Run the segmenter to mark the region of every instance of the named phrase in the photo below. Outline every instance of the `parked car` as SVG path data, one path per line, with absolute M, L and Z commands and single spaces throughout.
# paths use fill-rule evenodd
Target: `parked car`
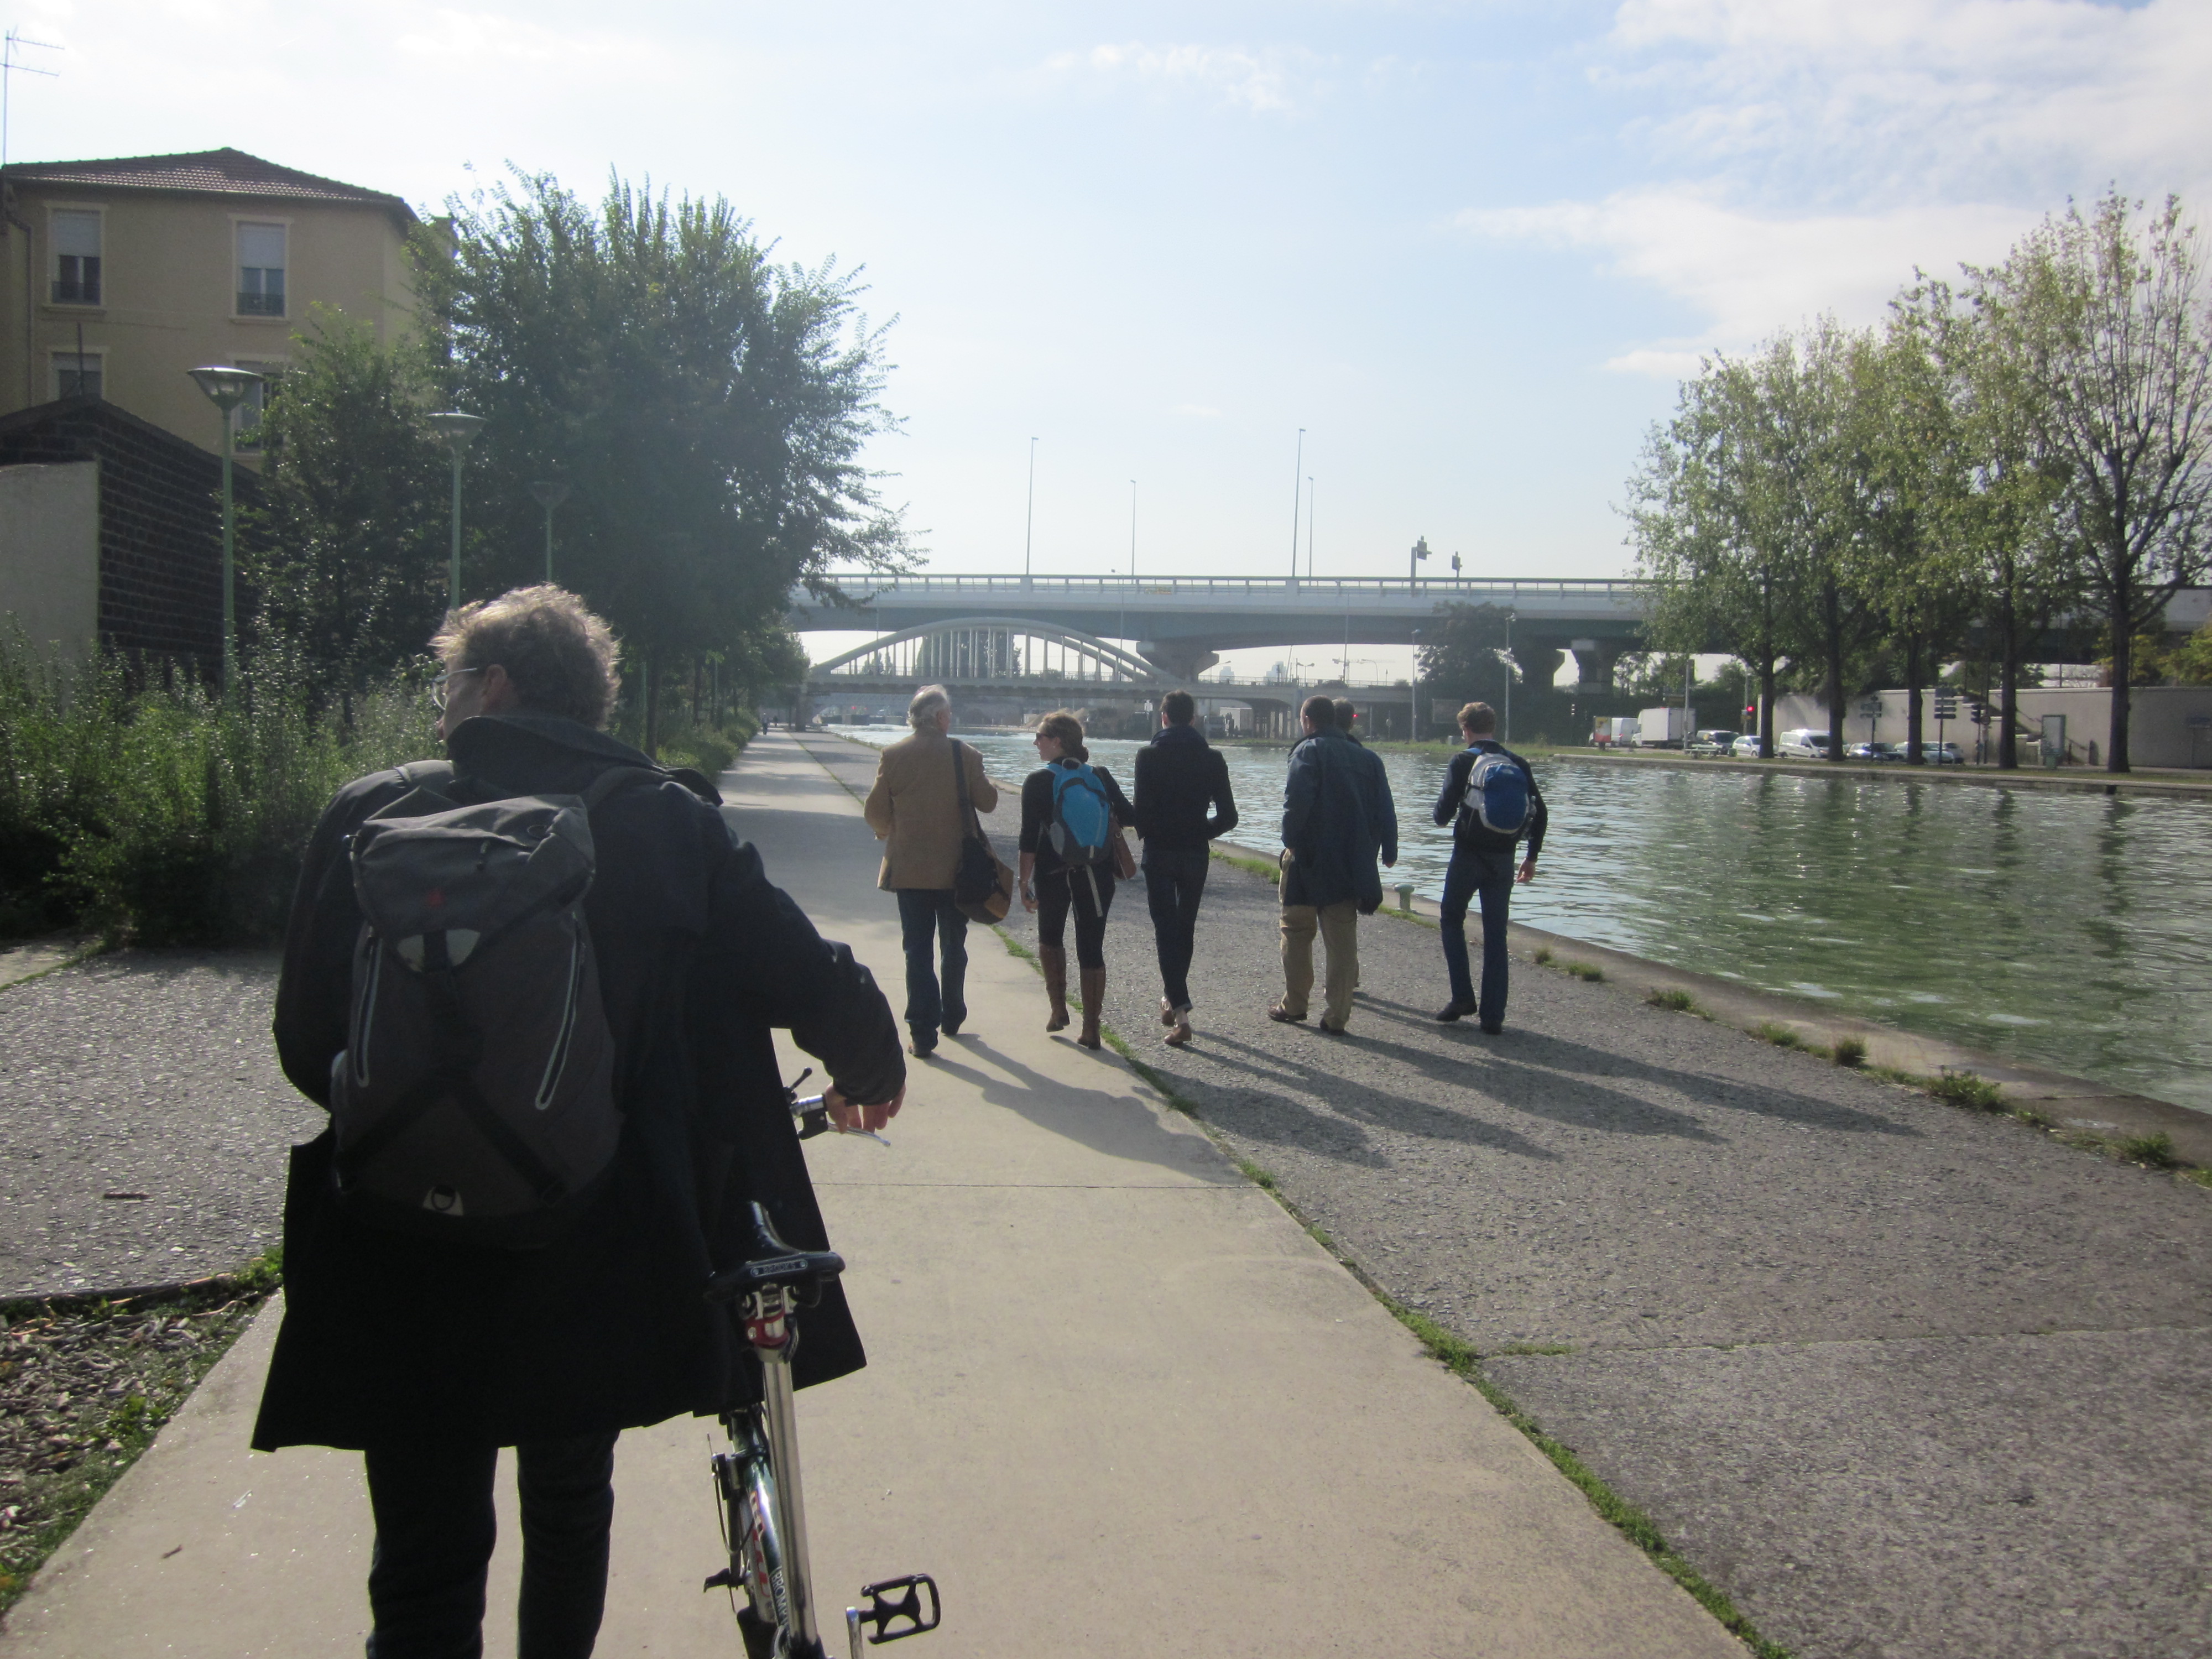
M 1802 759 L 1826 759 L 1828 755 L 1829 736 L 1828 732 L 1806 728 L 1795 728 L 1779 735 L 1775 746 L 1779 757 Z
M 1731 730 L 1707 729 L 1695 732 L 1686 747 L 1686 752 L 1694 756 L 1717 757 L 1727 755 L 1739 734 Z
M 1845 752 L 1847 759 L 1860 762 L 1885 763 L 1903 763 L 1906 758 L 1905 752 L 1896 745 L 1881 740 L 1851 744 Z
M 1922 743 L 1921 750 L 1925 763 L 1941 765 L 1964 765 L 1963 754 L 1956 744 L 1947 742 L 1938 743 L 1930 741 Z
M 1736 738 L 1731 745 L 1729 752 L 1735 758 L 1759 759 L 1759 738 L 1757 733 L 1747 733 Z

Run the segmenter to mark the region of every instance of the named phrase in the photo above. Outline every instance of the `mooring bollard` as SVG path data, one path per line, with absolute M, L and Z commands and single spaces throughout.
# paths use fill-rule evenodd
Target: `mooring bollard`
M 1413 883 L 1401 882 L 1396 884 L 1395 889 L 1401 910 L 1410 913 L 1413 890 Z

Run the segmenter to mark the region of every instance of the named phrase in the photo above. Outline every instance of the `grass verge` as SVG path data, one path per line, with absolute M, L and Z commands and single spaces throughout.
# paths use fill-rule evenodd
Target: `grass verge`
M 271 1251 L 238 1273 L 203 1279 L 170 1291 L 117 1299 L 59 1297 L 0 1303 L 0 1612 L 20 1597 L 38 1570 L 168 1422 L 281 1283 L 281 1252 Z
M 1214 860 L 1264 878 L 1272 884 L 1279 885 L 1281 876 L 1279 866 L 1261 858 L 1224 851 L 1216 844 L 1210 848 L 1212 856 Z
M 1697 1011 L 1696 999 L 1690 992 L 1679 988 L 1664 988 L 1653 989 L 1644 999 L 1648 1005 L 1674 1012 L 1693 1012 Z

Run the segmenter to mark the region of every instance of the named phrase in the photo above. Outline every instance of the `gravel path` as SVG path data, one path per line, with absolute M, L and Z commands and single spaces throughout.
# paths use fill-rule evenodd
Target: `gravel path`
M 171 1282 L 234 1269 L 278 1241 L 287 1147 L 320 1132 L 325 1115 L 299 1097 L 280 1074 L 268 1030 L 277 960 L 270 952 L 133 951 L 99 958 L 0 990 L 0 1296 L 14 1297 Z
M 1979 1115 L 1519 961 L 1505 1035 L 1430 1020 L 1446 993 L 1434 932 L 1388 917 L 1362 922 L 1363 994 L 1347 1038 L 1270 1023 L 1261 1012 L 1279 989 L 1273 886 L 1217 862 L 1200 917 L 1195 1045 L 1181 1052 L 1158 1044 L 1157 980 L 1140 885 L 1118 895 L 1108 934 L 1109 1018 L 1183 1097 L 1384 1288 L 1480 1346 L 1489 1372 L 1800 1659 L 1983 1659 L 1993 1653 L 2093 1659 L 2212 1655 L 2212 1194 L 2160 1174 L 2083 1154 L 2013 1120 Z M 873 756 L 817 740 L 811 746 L 864 792 Z M 1015 816 L 1003 806 L 989 825 L 1010 855 Z

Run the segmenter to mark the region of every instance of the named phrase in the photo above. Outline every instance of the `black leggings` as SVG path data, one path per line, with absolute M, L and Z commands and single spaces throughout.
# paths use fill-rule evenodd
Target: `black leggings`
M 1039 904 L 1038 927 L 1040 944 L 1049 948 L 1064 948 L 1066 922 L 1073 910 L 1075 924 L 1077 959 L 1079 968 L 1103 969 L 1103 932 L 1115 886 L 1111 867 L 1083 871 L 1065 867 L 1035 878 Z M 1093 879 L 1096 883 L 1096 903 L 1093 897 Z

